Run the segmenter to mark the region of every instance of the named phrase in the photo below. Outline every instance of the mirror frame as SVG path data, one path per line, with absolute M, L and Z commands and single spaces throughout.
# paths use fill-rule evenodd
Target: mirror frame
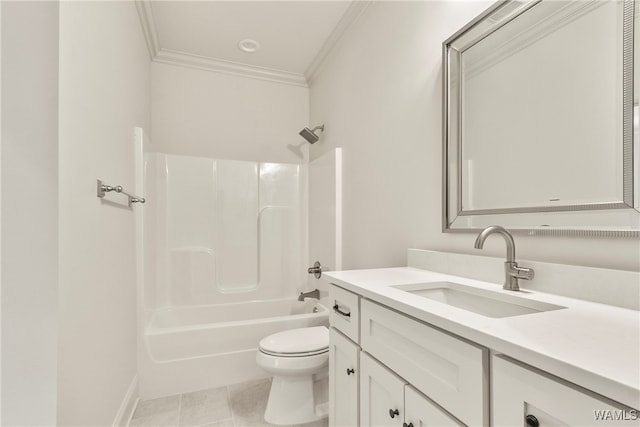
M 503 0 L 496 3 L 443 42 L 443 103 L 442 208 L 442 231 L 448 233 L 461 233 L 478 232 L 482 228 L 452 228 L 453 224 L 458 217 L 465 216 L 469 217 L 485 215 L 517 214 L 524 213 L 589 211 L 611 209 L 632 209 L 640 214 L 634 207 L 633 168 L 634 96 L 634 22 L 635 4 L 634 0 L 623 0 L 623 20 L 622 24 L 623 38 L 623 76 L 622 80 L 623 92 L 623 153 L 623 200 L 616 202 L 592 203 L 558 206 L 537 206 L 522 208 L 505 208 L 470 210 L 462 210 L 462 173 L 461 162 L 462 141 L 460 136 L 461 120 L 461 89 L 452 95 L 451 81 L 462 81 L 460 58 L 464 51 L 544 0 Z M 519 234 L 538 235 L 604 237 L 640 237 L 640 229 L 585 229 L 569 226 L 564 227 L 524 228 L 529 226 L 524 224 L 522 228 L 508 228 L 511 232 Z M 514 9 L 487 28 L 478 29 L 492 15 L 507 5 L 515 5 Z M 454 48 L 453 44 L 473 31 L 480 31 L 477 35 L 465 43 L 461 50 Z M 455 156 L 455 170 L 448 165 Z

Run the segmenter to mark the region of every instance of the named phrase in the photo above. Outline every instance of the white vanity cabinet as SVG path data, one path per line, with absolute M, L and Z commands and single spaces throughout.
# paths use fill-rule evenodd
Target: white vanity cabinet
M 360 390 L 361 426 L 392 426 L 415 427 L 463 427 L 464 425 L 448 415 L 403 379 L 381 364 L 366 353 L 362 353 L 360 367 Z
M 357 401 L 358 413 L 347 418 L 358 422 L 334 422 L 330 425 L 380 425 L 409 427 L 428 426 L 510 426 L 533 427 L 568 426 L 640 426 L 640 369 L 639 358 L 640 328 L 637 309 L 622 308 L 533 290 L 517 293 L 500 290 L 499 285 L 414 267 L 374 269 L 327 272 L 334 311 L 330 318 L 332 328 L 343 335 L 335 341 L 348 352 L 352 365 L 357 358 L 358 390 L 346 386 L 335 390 L 334 406 L 342 414 L 341 403 Z M 595 277 L 594 285 L 611 280 L 626 295 L 637 295 L 638 273 L 586 270 Z M 583 267 L 538 264 L 545 280 L 552 280 L 554 286 L 582 280 Z M 412 262 L 422 265 L 473 265 L 476 257 L 450 254 L 446 257 L 430 254 Z M 522 310 L 503 310 L 502 303 L 536 310 L 533 314 Z M 461 292 L 424 292 L 437 289 L 453 289 Z M 490 260 L 494 267 L 502 266 L 503 260 Z M 500 310 L 482 311 L 499 303 Z M 340 366 L 332 375 L 337 377 L 345 368 Z
M 407 385 L 405 388 L 405 394 L 404 398 L 405 404 L 405 421 L 402 427 L 464 427 L 464 425 L 444 412 L 433 403 L 411 386 Z
M 393 426 L 402 427 L 405 414 L 404 391 L 406 382 L 365 353 L 362 353 L 360 359 L 360 388 L 361 392 L 360 404 L 361 426 Z
M 331 308 L 329 318 L 331 326 L 337 329 L 350 339 L 355 343 L 359 343 L 360 325 L 360 298 L 358 295 L 345 290 L 339 287 L 331 285 L 329 293 Z
M 363 300 L 361 304 L 361 343 L 362 349 L 373 356 L 442 407 L 467 425 L 480 426 L 489 424 L 488 401 L 488 350 L 484 348 L 455 337 L 369 300 Z
M 330 331 L 330 356 L 329 360 L 330 378 L 329 400 L 331 405 L 329 420 L 331 426 L 356 426 L 360 425 L 358 416 L 359 400 L 359 386 L 360 368 L 359 361 L 360 347 L 332 327 Z
M 332 307 L 330 335 L 330 407 L 329 426 L 465 426 L 438 406 L 446 402 L 450 408 L 457 408 L 462 416 L 478 421 L 472 425 L 488 425 L 482 420 L 488 417 L 483 405 L 485 350 L 457 339 L 338 287 L 331 285 L 329 294 Z M 437 396 L 436 404 L 421 393 L 429 394 L 426 389 Z
M 337 286 L 330 286 L 329 293 L 331 309 L 330 316 L 329 377 L 329 399 L 330 403 L 329 426 L 360 426 L 359 411 L 359 389 L 360 367 L 359 325 L 360 317 L 359 313 L 360 297 Z
M 496 355 L 492 359 L 492 394 L 493 426 L 508 426 L 523 425 L 531 427 L 588 426 L 640 426 L 640 413 L 629 408 L 625 408 L 594 394 L 543 373 L 540 373 L 518 363 Z

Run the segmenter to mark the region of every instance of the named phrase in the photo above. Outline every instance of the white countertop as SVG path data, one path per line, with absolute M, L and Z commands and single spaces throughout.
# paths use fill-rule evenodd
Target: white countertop
M 636 409 L 640 409 L 640 315 L 639 311 L 533 291 L 512 292 L 502 290 L 501 285 L 408 267 L 378 269 L 324 272 L 330 282 L 350 291 L 479 344 L 550 373 Z M 435 281 L 448 281 L 567 307 L 563 309 L 503 318 L 490 318 L 415 295 L 392 287 L 392 285 L 423 283 Z

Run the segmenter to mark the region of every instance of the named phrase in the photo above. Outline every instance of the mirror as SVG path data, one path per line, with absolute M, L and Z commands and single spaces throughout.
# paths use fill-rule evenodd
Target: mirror
M 500 224 L 511 231 L 539 235 L 544 234 L 640 237 L 640 216 L 638 200 L 638 173 L 640 162 L 638 143 L 638 89 L 634 90 L 634 52 L 634 4 L 632 0 L 610 1 L 575 1 L 513 0 L 496 4 L 443 43 L 444 68 L 443 231 L 448 232 L 474 232 L 489 225 Z

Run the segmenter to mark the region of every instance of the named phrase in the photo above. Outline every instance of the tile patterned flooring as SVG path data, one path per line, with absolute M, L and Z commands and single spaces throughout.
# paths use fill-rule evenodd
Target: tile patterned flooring
M 222 427 L 273 426 L 263 419 L 271 383 L 269 379 L 230 385 L 222 387 L 139 402 L 128 426 L 133 427 L 151 426 L 156 427 L 193 427 L 197 426 Z M 299 427 L 325 427 L 329 424 L 326 418 L 318 422 L 306 424 Z

